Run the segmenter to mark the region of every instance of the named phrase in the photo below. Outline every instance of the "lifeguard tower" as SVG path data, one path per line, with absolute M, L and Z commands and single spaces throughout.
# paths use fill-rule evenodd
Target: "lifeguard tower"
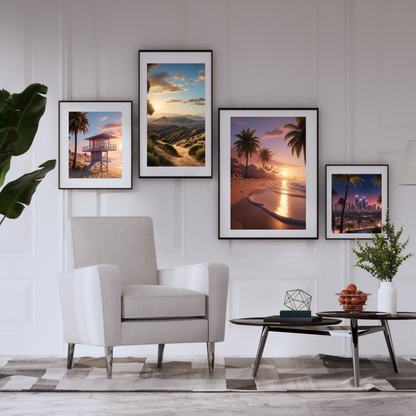
M 97 167 L 101 172 L 106 171 L 108 172 L 108 152 L 117 150 L 116 144 L 111 144 L 110 141 L 112 139 L 116 139 L 116 136 L 111 135 L 107 133 L 103 133 L 84 139 L 89 141 L 89 145 L 81 147 L 83 153 L 91 152 L 91 160 L 84 160 L 91 163 L 83 170 L 89 172 L 93 167 Z

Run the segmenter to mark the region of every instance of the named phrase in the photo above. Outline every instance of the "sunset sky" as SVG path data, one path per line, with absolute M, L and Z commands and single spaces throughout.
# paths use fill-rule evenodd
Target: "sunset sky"
M 365 199 L 369 201 L 369 205 L 377 204 L 377 199 L 381 193 L 381 186 L 375 186 L 371 181 L 373 178 L 374 174 L 359 174 L 365 181 L 360 185 L 355 186 L 351 184 L 349 185 L 348 192 L 347 202 L 353 203 L 357 194 L 358 196 L 358 200 L 362 199 L 365 195 Z M 334 182 L 331 188 L 337 191 L 337 196 L 332 198 L 332 203 L 337 202 L 340 198 L 344 198 L 346 185 L 344 181 L 338 184 Z
M 110 144 L 117 144 L 117 151 L 110 151 L 107 156 L 111 159 L 118 160 L 122 160 L 122 151 L 121 147 L 122 143 L 122 112 L 88 112 L 87 116 L 89 123 L 88 133 L 84 134 L 82 133 L 78 133 L 77 142 L 78 142 L 77 153 L 82 153 L 82 146 L 88 145 L 89 141 L 85 139 L 104 132 L 115 136 L 118 138 L 110 140 Z M 70 135 L 69 144 L 69 148 L 73 153 L 75 144 L 74 135 Z M 88 158 L 89 160 L 90 153 L 88 153 Z
M 291 151 L 284 139 L 285 135 L 290 131 L 283 128 L 285 125 L 290 123 L 296 125 L 296 121 L 294 117 L 237 117 L 231 119 L 231 158 L 237 158 L 236 150 L 233 145 L 238 139 L 235 135 L 239 133 L 244 129 L 256 130 L 254 135 L 260 139 L 261 147 L 270 149 L 273 154 L 273 160 L 268 164 L 276 169 L 279 169 L 281 173 L 285 173 L 289 176 L 295 176 L 299 179 L 305 179 L 305 168 L 303 151 L 298 159 L 295 152 L 293 157 Z M 249 160 L 249 164 L 254 164 L 260 168 L 263 164 L 257 160 L 257 155 L 254 154 Z M 240 160 L 245 165 L 245 159 L 243 156 Z
M 149 71 L 149 77 L 151 84 L 151 88 L 148 94 L 148 98 L 154 107 L 155 111 L 152 116 L 147 116 L 155 119 L 163 115 L 169 114 L 192 115 L 205 115 L 205 64 L 191 63 L 171 63 L 169 64 L 160 64 Z

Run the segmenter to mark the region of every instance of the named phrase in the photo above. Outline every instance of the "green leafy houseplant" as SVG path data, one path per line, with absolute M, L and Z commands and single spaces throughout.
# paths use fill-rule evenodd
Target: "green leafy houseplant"
M 396 234 L 394 224 L 390 224 L 389 211 L 387 208 L 386 213 L 386 220 L 382 227 L 382 232 L 377 234 L 373 232 L 372 239 L 373 247 L 366 242 L 363 246 L 357 239 L 359 250 L 352 249 L 356 257 L 357 262 L 351 267 L 359 267 L 365 270 L 381 281 L 391 282 L 397 272 L 399 267 L 405 260 L 414 255 L 414 253 L 403 255 L 401 253 L 409 243 L 410 237 L 403 243 L 398 242 L 403 232 L 403 225 Z
M 55 168 L 56 160 L 50 160 L 40 165 L 39 169 L 25 175 L 7 184 L 1 189 L 5 182 L 6 175 L 10 169 L 12 157 L 21 155 L 27 152 L 31 146 L 36 134 L 40 119 L 44 113 L 46 105 L 46 94 L 48 89 L 44 84 L 30 84 L 22 93 L 11 94 L 4 89 L 0 90 L 0 209 L 0 213 L 3 217 L 0 222 L 0 226 L 5 218 L 14 219 L 18 218 L 26 207 L 30 204 L 32 197 L 38 186 L 47 173 Z

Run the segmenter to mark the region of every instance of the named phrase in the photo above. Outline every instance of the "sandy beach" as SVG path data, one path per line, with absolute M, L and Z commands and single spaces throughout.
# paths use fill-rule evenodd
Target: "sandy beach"
M 82 171 L 84 170 L 77 171 L 69 170 L 69 178 L 86 178 L 90 179 L 103 178 L 111 179 L 112 178 L 118 179 L 122 178 L 122 171 L 123 170 L 118 167 L 111 166 L 111 163 L 109 163 L 108 172 L 101 172 L 98 170 L 92 170 L 88 172 Z
M 267 183 L 271 182 L 270 179 L 243 178 L 239 177 L 237 178 L 231 178 L 231 229 L 304 229 L 304 226 L 299 226 L 292 224 L 286 224 L 274 218 L 259 207 L 254 205 L 247 200 L 247 197 L 264 192 L 267 188 Z

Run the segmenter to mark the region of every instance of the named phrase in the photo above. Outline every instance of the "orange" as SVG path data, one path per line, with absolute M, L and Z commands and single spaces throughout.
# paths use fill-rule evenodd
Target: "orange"
M 355 292 L 356 294 L 357 288 L 355 284 L 349 284 L 347 288 L 347 290 L 348 290 L 352 293 L 354 294 Z

